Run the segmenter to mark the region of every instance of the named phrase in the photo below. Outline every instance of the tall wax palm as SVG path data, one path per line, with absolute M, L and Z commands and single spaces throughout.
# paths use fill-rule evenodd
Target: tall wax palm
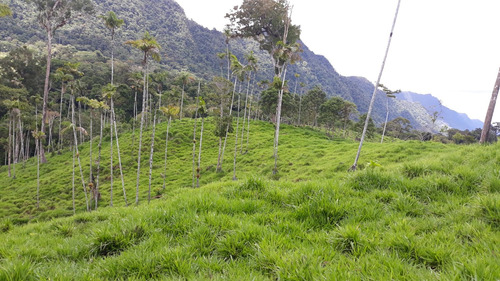
M 201 163 L 202 145 L 203 141 L 204 123 L 204 118 L 206 117 L 207 113 L 206 103 L 202 97 L 199 97 L 198 113 L 199 115 L 202 119 L 200 132 L 199 147 L 198 159 L 197 170 L 197 174 L 196 179 L 197 177 L 197 182 L 196 187 L 199 188 L 199 183 L 201 175 Z
M 238 60 L 236 56 L 231 54 L 231 64 L 232 74 L 235 78 L 234 81 L 232 94 L 230 107 L 229 108 L 229 116 L 232 116 L 232 110 L 234 102 L 234 97 L 236 92 L 237 84 L 238 79 L 242 77 L 243 70 L 243 66 L 241 64 Z M 220 166 L 217 167 L 217 171 L 220 172 L 222 171 L 222 165 L 224 157 L 224 154 L 227 142 L 227 138 L 229 131 L 230 127 L 232 124 L 228 122 L 225 131 L 224 143 L 222 149 L 222 153 L 220 153 L 220 161 L 218 161 Z M 238 133 L 238 131 L 236 131 L 236 136 Z
M 80 127 L 76 127 L 75 119 L 74 114 L 74 107 L 75 99 L 74 101 L 74 96 L 72 93 L 70 102 L 71 106 L 71 120 L 72 124 L 70 125 L 72 128 L 74 140 L 74 149 L 75 149 L 79 167 L 81 179 L 82 184 L 85 195 L 86 207 L 87 211 L 90 211 L 90 207 L 87 192 L 87 188 L 84 180 L 82 168 L 80 159 L 79 155 L 78 142 L 76 131 L 81 131 L 84 129 Z
M 148 197 L 148 203 L 150 202 L 151 198 L 151 189 L 152 179 L 153 159 L 154 153 L 155 135 L 156 131 L 157 111 L 158 113 L 157 107 L 154 107 L 153 124 L 153 128 L 151 138 L 150 152 L 149 163 L 149 172 Z M 158 94 L 159 97 L 158 106 L 161 106 L 161 98 L 162 96 L 161 89 L 159 89 L 160 91 Z
M 134 96 L 133 115 L 133 119 L 132 146 L 132 153 L 133 151 L 135 139 L 135 127 L 137 119 L 137 94 L 139 87 L 143 87 L 142 82 L 143 82 L 142 75 L 140 72 L 134 72 L 128 79 L 128 81 L 133 85 L 129 86 L 134 89 Z
M 114 40 L 116 29 L 117 29 L 123 25 L 124 21 L 123 19 L 119 19 L 113 11 L 110 11 L 105 15 L 98 16 L 104 21 L 105 26 L 111 31 L 111 83 L 113 86 L 114 82 Z
M 252 72 L 256 72 L 257 68 L 257 59 L 254 54 L 252 50 L 250 53 L 245 56 L 245 58 L 247 61 L 247 65 L 245 66 L 245 70 L 247 74 L 247 85 L 245 101 L 245 105 L 243 123 L 241 135 L 241 144 L 240 153 L 244 152 L 243 151 L 243 143 L 245 128 L 245 121 L 247 117 L 247 108 L 249 111 L 248 104 L 249 92 L 252 74 Z M 247 135 L 247 139 L 248 137 L 248 132 L 249 128 L 248 126 Z M 249 126 L 249 121 L 248 124 Z
M 397 94 L 401 92 L 401 90 L 392 91 L 386 87 L 382 84 L 380 84 L 379 87 L 381 87 L 384 92 L 385 92 L 386 96 L 386 117 L 382 134 L 381 139 L 381 143 L 383 143 L 384 138 L 389 115 L 389 100 L 390 98 L 394 98 L 396 97 L 395 94 Z
M 104 102 L 100 101 L 95 101 L 95 108 L 100 110 L 100 134 L 98 148 L 98 157 L 96 162 L 97 166 L 96 171 L 96 184 L 95 186 L 96 190 L 96 194 L 99 194 L 99 190 L 100 184 L 99 186 L 100 169 L 101 153 L 102 145 L 103 133 L 104 121 L 104 117 L 105 111 L 109 110 L 109 108 Z M 95 201 L 95 208 L 97 211 L 97 204 L 98 199 L 96 196 Z
M 118 136 L 116 128 L 117 128 L 116 123 L 116 117 L 114 109 L 114 102 L 113 98 L 117 93 L 117 86 L 109 84 L 104 87 L 102 91 L 103 98 L 109 99 L 110 103 L 110 114 L 111 120 L 110 124 L 111 138 L 111 146 L 110 144 L 111 156 L 110 160 L 111 162 L 111 191 L 112 189 L 113 170 L 113 166 L 112 155 L 113 157 L 112 140 L 113 129 L 114 127 L 115 138 L 116 142 L 117 152 L 119 163 L 120 174 L 124 199 L 126 206 L 128 206 L 124 181 L 122 165 L 121 160 L 121 156 Z M 112 200 L 111 203 L 112 206 Z
M 196 143 L 196 132 L 198 113 L 199 107 L 200 87 L 201 83 L 199 80 L 198 87 L 197 95 L 196 99 L 197 101 L 196 108 L 194 117 L 193 140 L 192 160 L 192 188 L 196 187 L 195 186 L 195 163 Z
M 68 84 L 69 83 L 75 80 L 76 77 L 84 75 L 78 69 L 80 63 L 76 63 L 66 62 L 64 66 L 57 69 L 54 78 L 61 82 L 60 108 L 59 113 L 60 117 L 59 122 L 59 131 L 58 150 L 60 154 L 62 147 L 62 136 L 61 132 L 62 128 L 62 112 L 63 100 Z
M 360 142 L 356 156 L 353 164 L 349 170 L 354 171 L 357 169 L 357 165 L 361 151 L 364 139 L 366 135 L 366 132 L 368 128 L 371 113 L 380 81 L 382 76 L 390 46 L 399 10 L 401 0 L 398 0 L 397 6 L 388 42 L 384 57 L 378 77 L 372 94 L 372 98 L 369 106 Z
M 139 50 L 143 52 L 143 58 L 142 63 L 144 71 L 143 84 L 143 92 L 142 109 L 140 131 L 139 142 L 137 171 L 136 190 L 136 198 L 135 203 L 138 204 L 139 202 L 139 190 L 140 168 L 141 153 L 142 143 L 142 134 L 144 123 L 144 113 L 146 105 L 146 101 L 147 89 L 146 90 L 147 85 L 146 82 L 148 78 L 148 59 L 150 56 L 153 60 L 160 61 L 160 46 L 157 42 L 155 38 L 148 33 L 150 32 L 146 32 L 142 38 L 138 40 L 128 41 L 126 43 Z
M 42 114 L 43 116 L 41 125 L 42 139 L 45 135 L 45 122 L 47 118 L 48 108 L 48 100 L 50 84 L 51 61 L 52 57 L 52 42 L 55 32 L 69 23 L 73 19 L 83 15 L 92 13 L 94 9 L 93 2 L 90 0 L 68 0 L 64 1 L 60 0 L 31 0 L 30 2 L 34 5 L 37 13 L 37 19 L 42 28 L 44 29 L 47 35 L 47 49 L 46 72 L 44 84 L 44 88 Z M 43 145 L 39 145 L 41 162 L 45 163 L 46 159 Z
M 171 123 L 172 118 L 174 118 L 178 115 L 180 110 L 178 107 L 169 105 L 171 106 L 165 107 L 160 107 L 160 109 L 164 115 L 168 118 L 165 147 L 164 165 L 163 180 L 163 191 L 165 188 L 166 180 L 167 160 L 168 149 L 169 131 Z
M 182 91 L 180 105 L 180 110 L 179 119 L 182 119 L 183 115 L 183 107 L 185 91 L 185 87 L 193 81 L 194 81 L 194 76 L 188 72 L 181 72 L 181 73 L 179 76 L 180 81 L 182 84 Z
M 39 170 L 40 164 L 40 148 L 39 150 L 40 141 L 43 137 L 43 133 L 40 131 L 36 130 L 31 132 L 33 137 L 34 137 L 35 141 L 35 145 L 37 160 L 37 189 L 36 196 L 37 204 L 36 202 L 37 209 L 39 208 L 40 200 L 40 168 Z

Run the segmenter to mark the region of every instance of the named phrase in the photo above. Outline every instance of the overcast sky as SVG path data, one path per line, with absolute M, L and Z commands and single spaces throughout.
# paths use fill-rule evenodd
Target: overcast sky
M 459 112 L 467 113 L 470 117 L 484 121 L 485 115 L 500 65 L 500 27 L 499 22 L 500 0 L 402 0 L 390 51 L 381 82 L 390 88 L 426 94 L 430 93 L 440 99 L 443 104 Z M 301 38 L 313 52 L 325 56 L 340 74 L 346 76 L 362 76 L 375 83 L 383 57 L 398 0 L 289 0 L 293 6 L 292 22 L 301 26 L 302 32 Z M 236 5 L 242 4 L 242 0 L 176 0 L 184 9 L 188 17 L 206 27 L 221 30 L 228 21 L 223 16 Z M 493 121 L 500 121 L 500 108 L 497 108 Z

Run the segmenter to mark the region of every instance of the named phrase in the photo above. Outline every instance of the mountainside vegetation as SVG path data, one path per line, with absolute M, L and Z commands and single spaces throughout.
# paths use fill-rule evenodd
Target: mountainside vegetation
M 210 79 L 221 72 L 221 60 L 215 55 L 225 50 L 225 39 L 223 33 L 205 28 L 186 18 L 182 9 L 174 0 L 148 1 L 127 0 L 123 1 L 111 1 L 97 0 L 95 14 L 100 15 L 112 10 L 125 21 L 124 27 L 117 31 L 116 54 L 117 58 L 133 65 L 134 50 L 126 47 L 123 42 L 137 39 L 140 34 L 149 31 L 158 41 L 166 55 L 161 67 L 169 71 L 189 71 L 205 79 Z M 301 53 L 302 61 L 290 66 L 288 78 L 290 85 L 301 84 L 296 92 L 303 93 L 318 85 L 330 96 L 338 96 L 355 103 L 360 112 L 366 112 L 373 87 L 372 83 L 363 78 L 341 76 L 323 56 L 314 54 L 307 46 L 305 42 L 301 42 L 303 52 Z M 45 41 L 45 35 L 37 25 L 35 12 L 29 5 L 20 0 L 13 0 L 10 5 L 13 12 L 12 18 L 3 18 L 0 27 L 0 51 L 6 52 L 25 45 Z M 105 57 L 110 57 L 110 44 L 107 30 L 96 17 L 86 17 L 75 20 L 73 24 L 63 27 L 55 36 L 55 43 L 73 47 L 77 50 L 103 53 Z M 391 107 L 395 109 L 394 113 L 390 113 L 390 120 L 399 117 L 401 112 L 408 112 L 403 117 L 407 118 L 415 129 L 438 132 L 440 127 L 433 126 L 430 116 L 419 104 L 405 103 L 396 103 L 391 100 Z M 259 63 L 258 80 L 270 79 L 272 75 L 272 64 L 269 55 L 259 49 L 255 41 L 244 39 L 230 39 L 231 52 L 241 59 L 250 49 L 254 51 Z M 373 114 L 374 121 L 379 124 L 385 121 L 385 100 L 382 91 L 377 97 Z

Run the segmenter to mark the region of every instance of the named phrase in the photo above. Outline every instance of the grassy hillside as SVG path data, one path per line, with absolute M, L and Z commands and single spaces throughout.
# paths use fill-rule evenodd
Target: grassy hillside
M 17 179 L 0 177 L 1 226 L 0 230 L 0 280 L 81 280 L 118 279 L 145 280 L 158 279 L 221 280 L 391 280 L 495 280 L 500 278 L 499 254 L 500 250 L 500 157 L 497 146 L 460 146 L 418 142 L 366 143 L 360 163 L 377 162 L 362 165 L 360 172 L 347 173 L 357 148 L 357 142 L 340 139 L 329 140 L 323 133 L 309 129 L 284 126 L 281 135 L 279 180 L 272 178 L 272 124 L 252 122 L 249 152 L 243 155 L 238 153 L 237 181 L 232 181 L 232 158 L 234 151 L 234 137 L 229 139 L 224 162 L 224 174 L 215 173 L 218 142 L 209 132 L 213 127 L 208 119 L 203 144 L 201 189 L 191 189 L 192 119 L 173 123 L 167 174 L 168 185 L 161 197 L 147 204 L 147 174 L 150 134 L 146 133 L 142 166 L 140 206 L 124 207 L 119 174 L 115 173 L 115 208 L 105 207 L 109 201 L 109 178 L 104 181 L 99 211 L 86 214 L 82 188 L 76 180 L 78 214 L 71 217 L 71 154 L 53 155 L 41 169 L 41 209 L 35 209 L 36 164 L 32 161 L 16 168 Z M 135 195 L 135 167 L 130 133 L 121 136 L 127 193 L 130 203 Z M 161 188 L 166 123 L 161 123 L 157 133 L 153 189 Z M 88 177 L 88 142 L 80 147 L 85 176 Z M 109 145 L 107 140 L 103 148 L 103 165 L 109 167 Z M 6 176 L 6 166 L 0 172 Z M 103 172 L 107 178 L 108 167 Z

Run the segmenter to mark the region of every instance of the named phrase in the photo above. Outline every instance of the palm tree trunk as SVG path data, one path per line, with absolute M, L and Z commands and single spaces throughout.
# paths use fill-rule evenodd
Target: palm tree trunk
M 492 119 L 495 107 L 498 94 L 500 86 L 500 68 L 499 70 L 496 82 L 494 87 L 487 112 L 485 119 L 484 125 L 482 130 L 479 143 L 484 143 L 487 139 L 487 137 L 489 133 Z
M 148 195 L 148 204 L 150 203 L 151 197 L 151 191 L 152 173 L 153 163 L 154 149 L 155 137 L 156 121 L 156 117 L 157 111 L 156 109 L 153 118 L 153 129 L 151 137 L 150 155 L 149 160 L 149 176 Z
M 111 112 L 113 123 L 112 123 L 114 128 L 115 136 L 119 165 L 120 175 L 122 186 L 123 193 L 125 204 L 127 207 L 128 205 L 126 193 L 124 181 L 123 171 L 122 166 L 121 155 L 120 151 L 118 133 L 117 135 L 116 117 L 114 109 L 114 102 L 112 97 L 111 99 Z
M 164 165 L 163 182 L 163 190 L 165 190 L 166 184 L 165 186 L 166 179 L 167 161 L 168 146 L 169 132 L 171 121 L 171 116 L 169 116 L 168 125 L 167 123 L 166 141 L 165 150 Z
M 276 118 L 275 138 L 274 139 L 274 156 L 275 162 L 274 164 L 273 175 L 277 174 L 278 170 L 277 166 L 278 156 L 278 145 L 280 124 L 282 104 L 283 92 L 287 69 L 285 64 L 283 67 L 284 69 L 284 73 L 282 79 L 282 84 L 279 92 L 278 99 Z
M 73 149 L 72 166 L 72 197 L 73 213 L 75 216 L 76 212 L 75 195 L 75 149 Z
M 246 89 L 245 105 L 244 114 L 242 130 L 241 135 L 241 142 L 240 153 L 243 153 L 243 144 L 245 128 L 245 121 L 247 117 L 247 109 L 248 103 L 249 89 L 250 87 L 251 73 L 248 78 L 247 91 Z
M 92 161 L 93 161 L 92 157 L 93 139 L 93 110 L 91 107 L 90 112 L 90 142 L 89 155 L 90 159 L 89 166 L 89 183 L 92 182 L 93 182 L 93 170 L 92 172 L 93 165 Z
M 35 139 L 36 150 L 37 156 L 37 209 L 39 209 L 40 197 L 40 144 L 39 135 L 37 135 L 37 136 Z
M 228 133 L 230 124 L 228 122 L 228 126 L 227 124 L 224 140 L 224 144 L 222 150 L 220 162 L 220 167 L 222 171 L 222 165 L 224 157 L 224 154 L 226 146 Z M 235 77 L 235 81 L 232 95 L 230 108 L 229 112 L 229 116 L 232 116 L 232 109 L 234 102 L 234 96 L 236 91 L 237 81 L 237 77 Z M 237 132 L 236 133 L 237 135 Z
M 12 142 L 12 110 L 9 114 L 9 125 L 8 144 L 8 176 L 10 177 L 12 176 L 11 172 L 11 168 L 12 150 L 13 145 Z
M 51 28 L 47 28 L 47 53 L 46 68 L 46 72 L 44 86 L 43 106 L 42 111 L 42 119 L 41 126 L 42 138 L 45 133 L 45 120 L 47 119 L 48 111 L 48 104 L 50 73 L 51 68 L 52 46 L 52 39 L 53 37 Z M 43 140 L 39 146 L 41 160 L 42 164 L 47 162 L 43 146 Z M 51 22 L 47 22 L 47 26 L 51 26 Z
M 101 151 L 102 146 L 103 130 L 103 109 L 101 109 L 100 112 L 100 137 L 98 147 L 98 153 L 96 177 L 96 193 L 99 194 L 99 181 L 100 171 Z M 97 210 L 98 204 L 98 196 L 97 196 L 93 199 L 95 199 L 95 210 Z
M 135 202 L 137 206 L 139 203 L 139 190 L 140 170 L 141 151 L 142 145 L 142 137 L 144 122 L 144 109 L 146 105 L 146 97 L 147 93 L 146 91 L 146 87 L 147 67 L 144 73 L 144 79 L 143 96 L 142 107 L 140 128 L 139 143 L 138 153 L 137 168 L 136 189 L 136 198 Z
M 48 146 L 48 153 L 52 152 L 50 151 L 53 150 L 52 134 L 53 130 L 54 119 L 51 115 L 49 118 L 49 138 L 47 148 Z
M 199 182 L 201 175 L 201 162 L 202 144 L 203 139 L 204 123 L 204 117 L 202 116 L 201 128 L 200 137 L 198 160 L 197 175 L 197 182 L 196 187 L 199 188 Z
M 149 168 L 149 177 L 148 196 L 148 204 L 150 203 L 151 197 L 151 191 L 152 175 L 153 161 L 154 151 L 155 135 L 156 123 L 157 111 L 158 111 L 155 107 L 154 111 L 155 109 L 153 120 L 153 127 L 151 144 L 150 149 Z M 161 106 L 161 92 L 159 100 L 158 105 Z
M 377 81 L 376 82 L 373 93 L 372 94 L 372 98 L 368 110 L 363 131 L 357 153 L 354 163 L 349 170 L 355 171 L 357 169 L 357 165 L 361 151 L 363 143 L 366 133 L 368 126 L 371 113 L 375 99 L 384 68 L 388 53 L 392 39 L 393 33 L 397 18 L 399 10 L 401 0 L 398 0 L 396 11 L 394 18 L 393 23 L 386 50 Z
M 246 145 L 245 154 L 248 152 L 249 142 L 250 123 L 251 113 L 251 109 L 252 103 L 250 99 L 250 103 L 248 111 L 247 124 L 247 140 Z
M 78 113 L 79 127 L 82 128 L 84 127 L 82 127 L 81 116 L 81 103 L 82 102 L 78 101 Z M 80 142 L 81 143 L 85 142 L 84 141 L 84 135 L 81 130 L 79 130 Z
M 216 172 L 221 172 L 222 170 L 221 156 L 222 152 L 222 137 L 219 137 L 219 145 L 217 165 Z
M 389 114 L 389 100 L 387 97 L 386 106 L 386 117 L 385 121 L 382 135 L 381 139 L 381 143 L 383 143 L 385 133 L 388 120 Z
M 193 137 L 193 141 L 192 160 L 192 188 L 195 188 L 195 165 L 196 145 L 196 134 L 197 122 L 199 102 L 200 84 L 201 83 L 200 81 L 198 87 L 197 98 L 196 109 L 194 119 Z
M 113 159 L 113 131 L 112 112 L 110 107 L 109 119 L 110 131 L 110 205 L 112 208 L 113 204 Z
M 183 116 L 183 101 L 184 97 L 185 83 L 183 83 L 183 86 L 181 96 L 180 110 L 179 119 L 181 120 Z
M 239 92 L 238 94 L 238 107 L 237 122 L 237 126 L 235 136 L 235 147 L 233 161 L 233 181 L 237 180 L 236 175 L 236 160 L 238 144 L 238 137 L 239 127 L 240 109 L 240 102 L 241 96 Z
M 132 155 L 134 152 L 135 134 L 135 126 L 137 118 L 137 89 L 135 89 L 134 101 L 133 116 L 133 126 L 132 143 Z
M 74 139 L 74 150 L 75 148 L 79 167 L 81 179 L 82 184 L 85 195 L 86 205 L 87 211 L 90 211 L 86 185 L 85 185 L 82 168 L 80 159 L 79 154 L 78 145 L 78 141 L 75 127 L 74 112 L 74 97 L 72 94 L 71 98 L 72 110 L 72 123 Z

